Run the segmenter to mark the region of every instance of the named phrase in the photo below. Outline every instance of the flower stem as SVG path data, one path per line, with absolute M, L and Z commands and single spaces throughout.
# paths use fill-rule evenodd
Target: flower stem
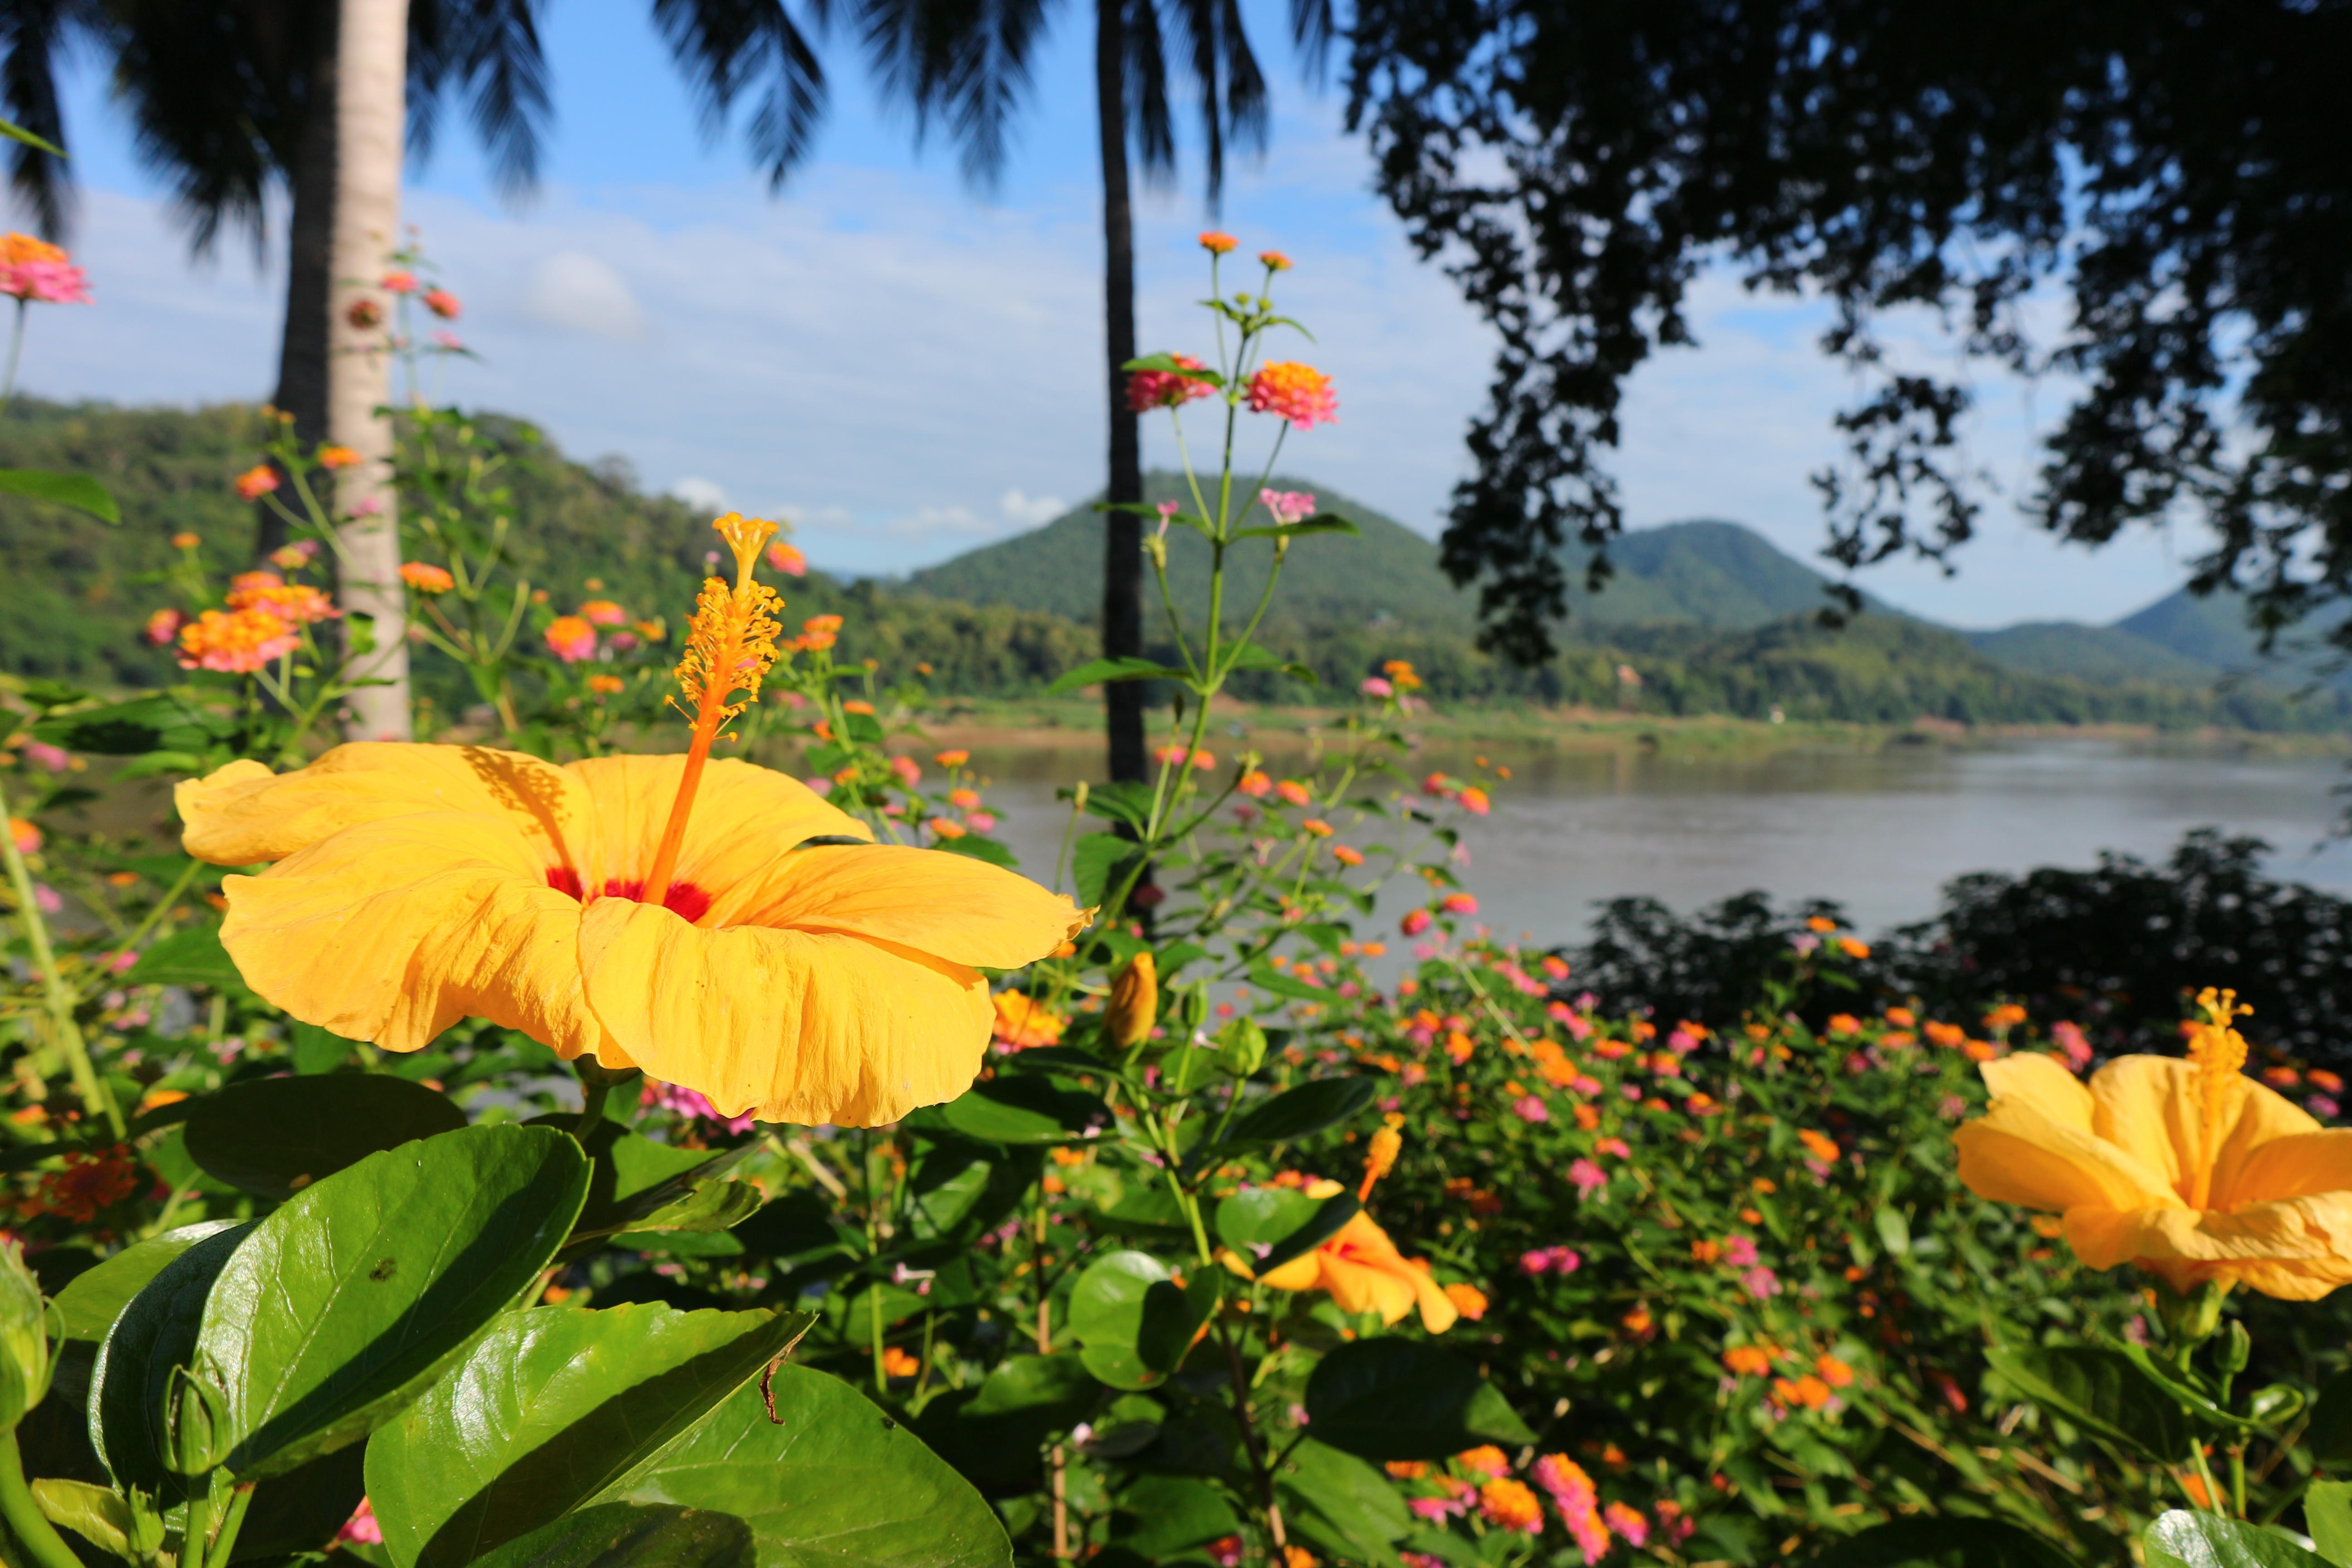
M 193 1478 L 187 1504 L 182 1547 L 181 1568 L 205 1568 L 209 1529 L 210 1478 Z
M 24 339 L 28 300 L 21 295 L 17 300 L 5 382 L 0 382 L 0 407 L 4 407 L 13 397 Z
M 0 1517 L 21 1545 L 33 1555 L 33 1563 L 27 1568 L 81 1568 L 80 1560 L 60 1537 L 40 1510 L 24 1477 L 19 1446 L 14 1427 L 0 1433 Z
M 89 1113 L 105 1118 L 116 1141 L 125 1137 L 125 1122 L 110 1091 L 96 1072 L 74 1016 L 77 996 L 62 977 L 25 857 L 17 846 L 13 829 L 0 830 L 0 847 L 37 969 L 40 974 L 59 1047 L 66 1054 L 76 1086 Z M 13 817 L 4 785 L 0 786 L 0 825 Z
M 234 1547 L 254 1492 L 255 1483 L 248 1482 L 237 1486 L 207 1559 L 207 1568 L 227 1568 Z

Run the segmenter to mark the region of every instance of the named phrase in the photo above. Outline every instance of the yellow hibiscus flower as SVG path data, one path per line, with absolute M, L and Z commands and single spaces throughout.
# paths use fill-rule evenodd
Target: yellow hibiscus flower
M 1015 968 L 1050 952 L 1086 923 L 1069 900 L 982 861 L 927 849 L 871 844 L 872 831 L 791 777 L 738 761 L 708 761 L 710 744 L 768 667 L 761 625 L 773 596 L 740 563 L 737 584 L 708 584 L 681 677 L 696 710 L 694 742 L 686 755 L 604 757 L 559 766 L 520 753 L 458 745 L 348 744 L 282 776 L 247 760 L 178 789 L 188 852 L 216 865 L 271 864 L 261 875 L 226 877 L 223 942 L 253 989 L 299 1020 L 394 1051 L 414 1051 L 468 1015 L 521 1031 L 569 1059 L 583 1055 L 701 1091 L 722 1115 L 803 1123 L 877 1124 L 962 1093 L 979 1071 L 995 1017 L 982 968 Z M 773 528 L 728 518 L 719 526 L 744 563 Z
M 2204 991 L 2187 1059 L 2133 1055 L 2110 1061 L 2084 1085 L 2053 1057 L 2023 1054 L 1982 1063 L 1980 1070 L 1993 1098 L 1988 1111 L 1956 1132 L 1960 1178 L 1980 1196 L 2063 1215 L 2063 1234 L 2080 1260 L 2096 1270 L 2134 1262 L 2184 1295 L 2208 1280 L 2290 1300 L 2315 1300 L 2352 1280 L 2352 1129 L 2328 1130 L 2275 1092 L 2242 1074 L 2247 1045 L 2231 1024 L 2239 1012 L 2232 993 Z
M 1257 1282 L 1277 1290 L 1325 1289 L 1345 1312 L 1378 1311 L 1384 1323 L 1394 1324 L 1417 1306 L 1424 1327 L 1431 1332 L 1444 1332 L 1458 1320 L 1460 1309 L 1419 1261 L 1405 1259 L 1387 1234 L 1365 1213 L 1360 1211 L 1337 1233 L 1315 1249 L 1258 1276 Z

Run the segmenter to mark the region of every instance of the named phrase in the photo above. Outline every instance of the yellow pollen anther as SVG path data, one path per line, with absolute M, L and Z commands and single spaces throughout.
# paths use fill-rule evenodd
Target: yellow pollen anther
M 733 586 L 715 575 L 706 579 L 688 627 L 684 653 L 675 671 L 685 700 L 668 700 L 694 725 L 684 773 L 641 895 L 643 902 L 659 905 L 667 899 L 694 797 L 711 748 L 728 722 L 758 700 L 761 683 L 779 655 L 774 640 L 782 628 L 775 616 L 784 604 L 780 595 L 751 578 L 761 547 L 777 531 L 774 522 L 729 512 L 711 525 L 734 552 L 737 570 Z
M 2210 1203 L 2211 1176 L 2223 1140 L 2232 1124 L 2243 1092 L 2242 1071 L 2248 1055 L 2247 1042 L 2232 1026 L 2234 1019 L 2252 1011 L 2237 1003 L 2234 992 L 2205 988 L 2196 1001 L 2202 1018 L 2191 1025 L 2188 1058 L 2192 1066 L 2200 1126 L 2196 1167 L 2190 1173 L 2190 1191 L 2184 1198 L 2192 1207 L 2203 1208 Z

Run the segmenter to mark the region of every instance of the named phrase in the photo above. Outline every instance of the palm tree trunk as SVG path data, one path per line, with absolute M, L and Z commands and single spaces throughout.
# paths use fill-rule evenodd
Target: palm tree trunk
M 341 0 L 334 103 L 336 175 L 326 369 L 328 439 L 356 451 L 362 461 L 341 475 L 335 488 L 342 605 L 355 647 L 373 637 L 373 651 L 358 660 L 358 673 L 377 683 L 353 691 L 345 732 L 354 740 L 407 740 L 412 734 L 404 608 L 394 493 L 389 479 L 394 431 L 383 406 L 389 402 L 388 297 L 378 285 L 397 240 L 404 133 L 407 0 Z M 375 310 L 355 321 L 352 308 L 365 302 Z
M 1107 500 L 1114 506 L 1142 500 L 1139 419 L 1126 405 L 1124 364 L 1136 356 L 1133 236 L 1127 139 L 1125 0 L 1097 0 L 1097 87 L 1106 248 L 1106 312 L 1109 430 Z M 1101 631 L 1101 648 L 1106 657 L 1139 657 L 1142 652 L 1142 559 L 1139 518 L 1132 512 L 1108 511 Z M 1113 781 L 1142 781 L 1146 776 L 1144 683 L 1128 681 L 1106 685 L 1108 772 Z
M 328 372 L 337 156 L 335 90 L 339 0 L 313 5 L 311 58 L 305 71 L 304 120 L 288 174 L 291 198 L 286 306 L 278 374 L 272 406 L 293 416 L 293 432 L 307 446 L 327 439 Z M 286 526 L 278 510 L 265 503 L 257 508 L 256 560 L 286 543 Z

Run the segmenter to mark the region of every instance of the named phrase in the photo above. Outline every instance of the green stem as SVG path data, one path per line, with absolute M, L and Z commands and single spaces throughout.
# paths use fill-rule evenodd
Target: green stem
M 4 1518 L 12 1534 L 34 1557 L 29 1568 L 82 1568 L 79 1559 L 60 1537 L 39 1508 L 24 1477 L 19 1446 L 14 1427 L 0 1433 L 0 1518 Z
M 158 900 L 145 918 L 118 947 L 118 952 L 130 952 L 144 941 L 169 912 L 192 882 L 200 868 L 200 863 L 192 858 L 170 888 Z
M 47 1004 L 61 1050 L 65 1051 L 76 1086 L 89 1114 L 105 1118 L 116 1141 L 125 1137 L 125 1122 L 110 1091 L 95 1071 L 88 1048 L 73 1016 L 78 998 L 62 976 L 37 898 L 29 869 L 12 830 L 5 825 L 14 817 L 4 785 L 0 785 L 0 846 L 37 969 L 42 977 Z
M 235 1489 L 232 1500 L 207 1558 L 207 1568 L 227 1568 L 236 1538 L 252 1499 L 255 1482 L 239 1484 Z
M 0 407 L 12 399 L 24 341 L 28 300 L 20 295 L 17 301 L 5 383 L 0 384 Z
M 210 1520 L 210 1478 L 191 1478 L 182 1549 L 181 1568 L 205 1568 L 207 1540 Z

